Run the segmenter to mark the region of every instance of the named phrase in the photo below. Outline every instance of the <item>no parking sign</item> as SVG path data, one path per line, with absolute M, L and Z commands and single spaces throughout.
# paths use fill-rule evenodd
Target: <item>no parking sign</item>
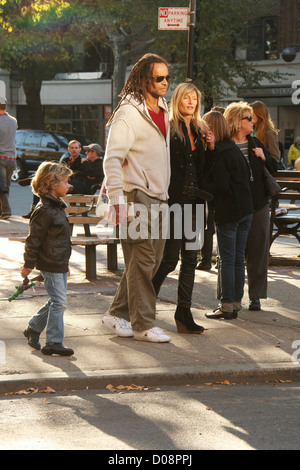
M 189 8 L 177 8 L 175 7 L 165 8 L 161 7 L 163 8 L 159 8 L 158 21 L 158 30 L 189 30 L 189 18 L 190 12 Z

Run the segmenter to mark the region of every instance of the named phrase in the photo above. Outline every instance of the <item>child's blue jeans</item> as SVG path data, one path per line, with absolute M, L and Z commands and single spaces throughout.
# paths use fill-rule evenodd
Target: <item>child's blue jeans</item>
M 40 333 L 46 328 L 46 342 L 61 343 L 63 342 L 64 334 L 64 325 L 63 316 L 67 306 L 67 273 L 52 273 L 43 271 L 42 274 L 44 278 L 44 284 L 48 294 L 49 294 L 50 298 L 43 307 L 41 307 L 37 313 L 29 320 L 29 325 L 35 332 Z

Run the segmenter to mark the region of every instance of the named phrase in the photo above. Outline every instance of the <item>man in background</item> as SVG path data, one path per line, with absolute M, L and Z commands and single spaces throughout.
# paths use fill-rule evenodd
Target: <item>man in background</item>
M 81 144 L 79 141 L 75 140 L 71 140 L 68 145 L 68 152 L 61 157 L 59 161 L 66 163 L 69 168 L 75 173 L 81 168 L 81 154 L 80 156 L 81 148 Z
M 71 178 L 70 183 L 73 187 L 72 194 L 94 194 L 95 190 L 99 187 L 103 179 L 103 158 L 104 152 L 99 144 L 94 143 L 83 147 L 87 154 L 87 158 L 80 158 L 80 165 L 76 165 L 76 169 L 74 165 L 72 165 L 71 168 L 75 173 L 73 177 Z
M 7 101 L 5 97 L 0 97 L 0 219 L 5 220 L 11 216 L 11 209 L 9 203 L 9 191 L 12 174 L 16 166 L 16 148 L 15 141 L 17 126 L 17 120 L 6 112 Z

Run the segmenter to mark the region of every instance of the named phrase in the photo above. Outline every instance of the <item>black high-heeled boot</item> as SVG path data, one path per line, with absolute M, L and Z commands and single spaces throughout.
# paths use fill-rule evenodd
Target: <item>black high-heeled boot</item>
M 177 306 L 175 313 L 175 320 L 177 328 L 178 333 L 189 334 L 201 334 L 204 330 L 205 329 L 201 326 L 196 324 L 194 321 L 190 308 L 188 308 Z

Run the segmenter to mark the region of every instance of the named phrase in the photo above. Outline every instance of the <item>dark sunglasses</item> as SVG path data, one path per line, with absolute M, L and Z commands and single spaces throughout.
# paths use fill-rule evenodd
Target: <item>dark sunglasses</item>
M 149 77 L 153 79 L 158 83 L 159 83 L 166 79 L 167 83 L 168 82 L 170 81 L 170 77 L 168 74 L 167 76 L 163 76 L 151 77 Z
M 241 119 L 243 120 L 247 119 L 250 123 L 251 122 L 253 118 L 251 117 L 253 116 L 249 115 Z

